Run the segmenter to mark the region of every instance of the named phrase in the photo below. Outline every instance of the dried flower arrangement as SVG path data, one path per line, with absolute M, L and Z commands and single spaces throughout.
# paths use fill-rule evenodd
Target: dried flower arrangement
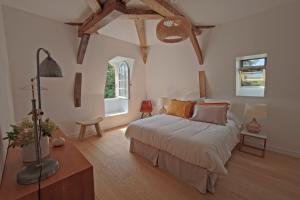
M 2 138 L 5 139 L 3 140 L 8 139 L 10 143 L 9 142 L 9 147 L 22 147 L 29 144 L 33 143 L 35 138 L 34 134 L 33 123 L 32 121 L 26 118 L 19 123 L 15 125 L 11 125 L 11 126 L 13 130 L 9 132 L 7 132 L 7 137 Z M 41 125 L 42 135 L 44 137 L 46 136 L 51 137 L 55 130 L 58 128 L 56 124 L 48 118 L 46 120 L 42 121 Z

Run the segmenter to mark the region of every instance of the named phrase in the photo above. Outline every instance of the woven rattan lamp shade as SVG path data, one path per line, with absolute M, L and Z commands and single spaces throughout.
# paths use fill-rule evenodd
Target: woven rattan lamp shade
M 192 30 L 192 25 L 190 21 L 185 18 L 181 16 L 170 16 L 172 17 L 167 17 L 161 20 L 158 24 L 156 30 L 156 34 L 158 39 L 163 42 L 170 43 L 174 43 L 182 41 L 189 37 L 189 35 Z

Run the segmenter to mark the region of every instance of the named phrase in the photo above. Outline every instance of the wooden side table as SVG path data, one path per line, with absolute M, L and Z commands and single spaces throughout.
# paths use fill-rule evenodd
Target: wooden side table
M 244 130 L 240 132 L 240 138 L 239 151 L 251 154 L 256 156 L 265 157 L 266 148 L 267 140 L 267 136 L 265 135 L 260 134 L 256 134 L 250 133 Z M 262 140 L 263 142 L 263 147 L 259 147 L 247 144 L 245 144 L 245 137 L 249 137 L 254 138 L 258 140 Z M 262 152 L 261 155 L 257 155 L 257 154 L 246 151 L 243 151 L 243 147 L 247 147 L 258 150 Z
M 59 129 L 56 135 L 62 136 L 66 138 L 64 147 L 50 148 L 50 157 L 59 160 L 59 168 L 56 174 L 46 179 L 41 182 L 41 194 L 42 200 L 95 200 L 94 186 L 93 167 L 89 162 L 73 144 L 70 140 L 69 141 Z M 16 179 L 17 172 L 23 167 L 22 156 L 22 152 L 20 148 L 10 148 L 8 152 L 2 182 L 0 186 L 0 200 L 37 200 L 38 187 L 37 183 L 29 185 L 18 185 Z

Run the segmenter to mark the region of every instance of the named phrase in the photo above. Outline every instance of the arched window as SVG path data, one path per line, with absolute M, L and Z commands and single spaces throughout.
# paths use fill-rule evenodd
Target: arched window
M 112 66 L 109 62 L 107 68 L 107 73 L 105 86 L 105 90 L 104 97 L 107 98 L 119 98 L 117 97 L 129 99 L 130 89 L 129 85 L 130 77 L 129 67 L 128 62 L 124 61 L 119 63 L 117 67 Z
M 126 98 L 129 99 L 129 82 L 130 78 L 129 75 L 130 75 L 129 71 L 129 67 L 126 61 L 124 61 L 120 63 L 118 67 L 118 96 L 122 98 Z
M 108 62 L 107 66 L 106 79 L 104 95 L 105 116 L 114 116 L 128 113 L 128 107 L 130 99 L 130 70 L 133 66 L 134 60 L 129 58 L 119 57 L 115 57 Z

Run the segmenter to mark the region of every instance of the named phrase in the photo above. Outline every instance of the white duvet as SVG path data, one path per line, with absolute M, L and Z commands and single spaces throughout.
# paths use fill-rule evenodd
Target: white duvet
M 232 120 L 228 120 L 228 123 L 224 126 L 207 123 L 193 121 L 174 116 L 163 114 L 140 120 L 135 121 L 129 124 L 125 134 L 128 138 L 133 138 L 141 142 L 165 151 L 180 159 L 192 164 L 199 166 L 208 170 L 208 171 L 220 174 L 226 174 L 227 171 L 224 165 L 231 156 L 231 152 L 238 142 L 238 134 L 239 132 L 236 124 Z

